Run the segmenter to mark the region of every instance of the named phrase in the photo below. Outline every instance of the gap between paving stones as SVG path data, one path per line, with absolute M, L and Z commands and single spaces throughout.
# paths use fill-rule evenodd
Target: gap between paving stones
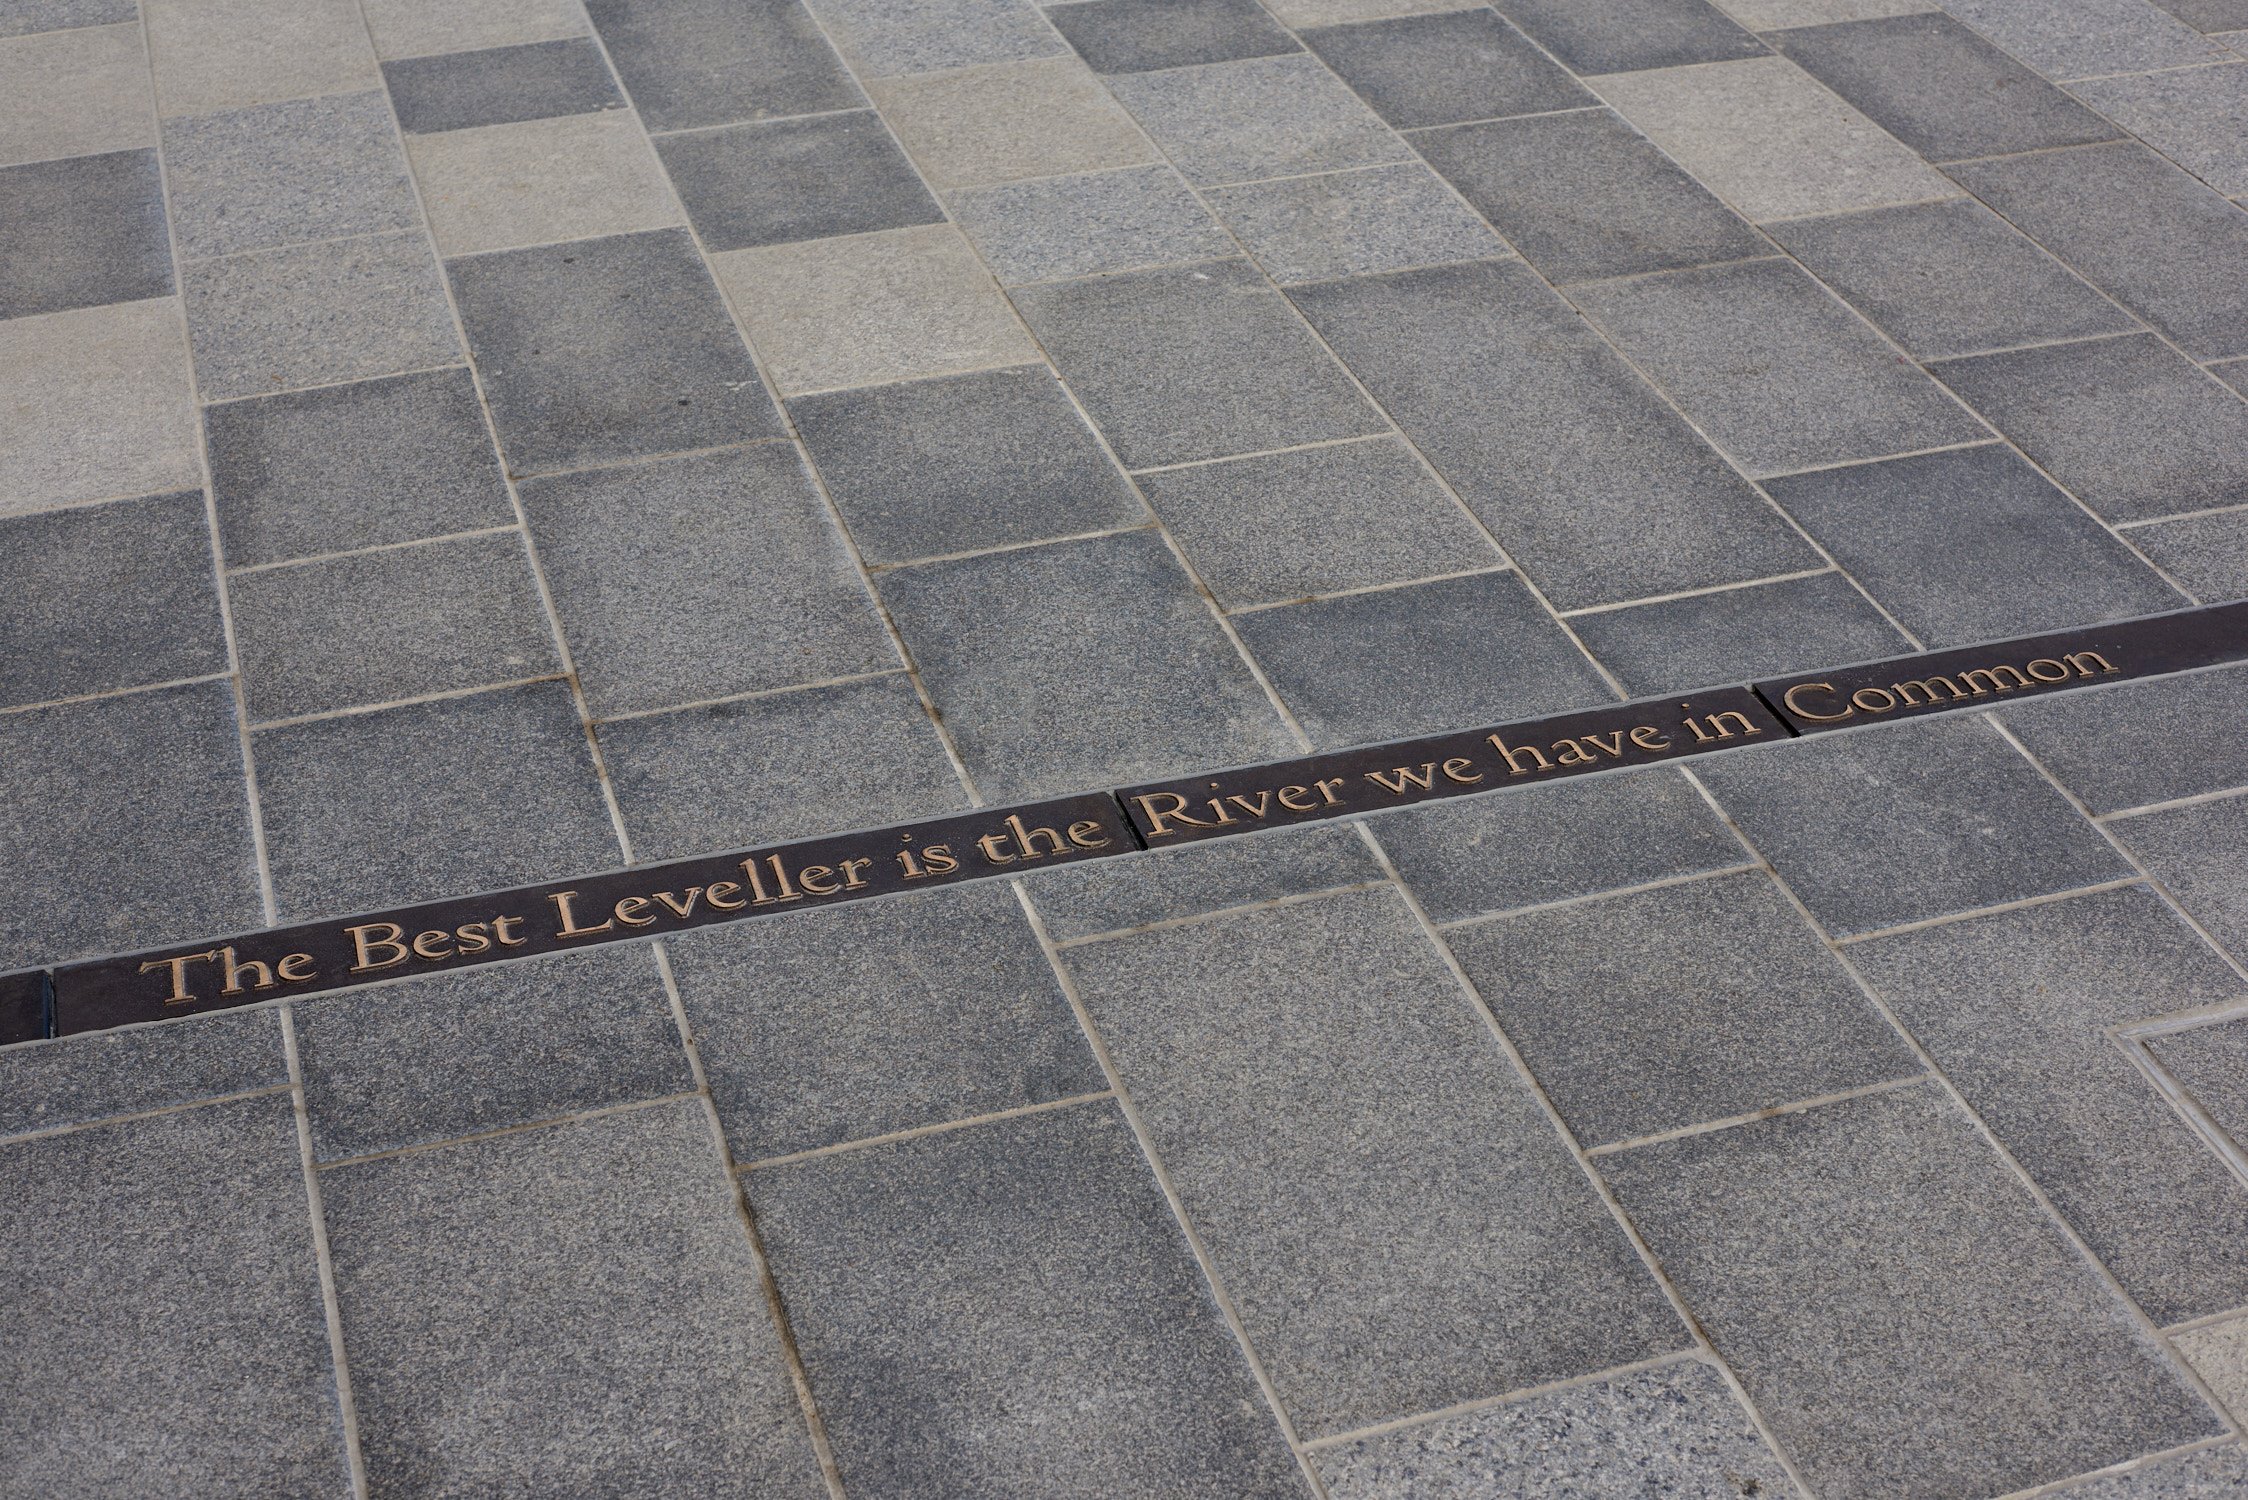
M 1959 710 L 2248 660 L 2248 601 L 1881 660 L 1774 679 L 1268 762 L 1186 777 L 612 871 L 485 893 L 0 976 L 0 1044 L 94 1031 L 737 921 L 1399 807 Z

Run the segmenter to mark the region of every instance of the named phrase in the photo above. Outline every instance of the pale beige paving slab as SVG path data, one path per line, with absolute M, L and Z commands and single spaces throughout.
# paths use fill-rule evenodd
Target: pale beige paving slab
M 1960 191 L 1916 154 L 1785 58 L 1766 57 L 1601 76 L 1590 84 L 1637 128 L 1744 216 L 1763 221 L 1956 196 Z
M 408 153 L 441 255 L 450 256 L 593 237 L 684 224 L 685 217 L 637 117 L 618 110 L 407 137 Z
M 2248 1423 L 2248 1312 L 2228 1320 L 2181 1332 L 2172 1337 L 2180 1352 L 2209 1387 L 2221 1405 L 2227 1408 L 2237 1422 Z
M 145 54 L 139 25 L 127 24 L 56 31 L 0 40 L 0 166 L 135 148 L 154 144 L 156 137 Z
M 160 113 L 169 116 L 201 113 L 253 104 L 379 87 L 382 80 L 355 0 L 145 0 L 144 9 Z
M 869 93 L 933 186 L 941 189 L 1142 164 L 1158 159 L 1151 143 L 1094 74 L 1075 57 L 1006 63 L 866 83 Z
M 109 496 L 147 494 L 199 485 L 201 478 L 184 327 L 176 298 L 162 298 L 0 321 L 0 516 Z
M 379 57 L 393 59 L 528 43 L 587 34 L 590 28 L 579 0 L 363 0 L 363 9 Z

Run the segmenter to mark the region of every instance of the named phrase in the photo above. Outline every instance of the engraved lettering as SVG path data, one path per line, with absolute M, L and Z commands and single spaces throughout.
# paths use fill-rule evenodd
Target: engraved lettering
M 2005 664 L 1990 668 L 1967 669 L 1960 674 L 1961 680 L 1976 697 L 1988 692 L 2002 693 L 2029 686 L 2029 680 L 2016 668 Z M 2013 678 L 2011 685 L 2000 680 L 2000 673 Z M 1987 687 L 1978 684 L 1976 678 L 1982 678 L 1988 683 Z
M 487 933 L 487 923 L 471 922 L 457 929 L 460 945 L 459 952 L 465 956 L 487 951 L 493 945 Z
M 1006 834 L 993 832 L 974 841 L 988 863 L 1003 865 L 1015 863 L 1015 856 L 1011 854 L 1002 854 L 997 847 L 1005 842 Z
M 1620 759 L 1623 753 L 1622 745 L 1624 730 L 1614 730 L 1607 735 L 1607 742 L 1603 743 L 1601 735 L 1590 733 L 1579 735 L 1579 740 L 1589 743 L 1595 750 L 1603 750 L 1612 757 Z
M 1484 773 L 1471 770 L 1475 762 L 1465 757 L 1454 757 L 1442 762 L 1442 774 L 1449 780 L 1459 784 L 1470 785 L 1477 783 L 1484 779 Z
M 659 902 L 676 916 L 683 919 L 689 916 L 703 892 L 703 887 L 691 887 L 686 890 L 683 900 L 673 892 L 661 891 L 654 893 L 654 899 Z
M 1852 693 L 1850 701 L 1854 707 L 1863 711 L 1876 714 L 1891 712 L 1897 707 L 1897 699 L 1892 693 L 1881 688 L 1870 686 L 1858 689 Z
M 1092 849 L 1106 847 L 1114 841 L 1106 835 L 1100 822 L 1093 820 L 1085 820 L 1070 824 L 1066 832 L 1071 843 L 1081 848 Z
M 453 956 L 450 946 L 452 935 L 442 930 L 429 930 L 417 934 L 412 941 L 411 947 L 415 955 L 425 960 L 434 961 L 444 960 Z
M 614 920 L 636 927 L 651 925 L 657 920 L 656 914 L 649 909 L 653 903 L 646 897 L 633 896 L 619 899 L 613 906 Z
M 373 923 L 347 927 L 345 932 L 353 939 L 355 958 L 349 972 L 361 973 L 381 970 L 407 962 L 412 955 L 403 940 L 403 928 L 392 923 Z M 377 960 L 374 955 L 377 949 L 390 949 L 392 956 Z
M 563 938 L 574 938 L 612 930 L 615 924 L 613 920 L 606 920 L 597 926 L 578 926 L 571 904 L 579 893 L 573 890 L 549 894 L 549 899 L 556 907 L 560 924 L 556 936 Z
M 1065 852 L 1066 845 L 1062 836 L 1052 829 L 1043 827 L 1033 828 L 1027 826 L 1019 815 L 1010 814 L 1005 820 L 1023 859 L 1034 859 Z M 1039 848 L 1039 840 L 1046 840 L 1051 848 Z
M 1654 725 L 1638 725 L 1630 731 L 1629 737 L 1633 745 L 1643 750 L 1656 752 L 1668 749 L 1672 742 L 1669 737 L 1662 734 Z
M 2031 678 L 2041 682 L 2056 682 L 2066 680 L 2071 674 L 2070 669 L 2060 661 L 2049 659 L 2036 659 L 2027 663 L 2024 669 Z M 2050 673 L 2040 670 L 2041 668 L 2050 669 Z
M 1797 694 L 1823 693 L 1830 697 L 1838 696 L 1830 682 L 1796 684 L 1788 689 L 1783 698 L 1783 703 L 1793 713 L 1802 718 L 1816 722 L 1836 722 L 1854 716 L 1854 711 L 1845 704 L 1842 713 L 1822 713 L 1806 707 L 1797 701 Z
M 173 986 L 164 1003 L 168 1005 L 193 1001 L 196 996 L 187 989 L 185 976 L 186 966 L 192 963 L 212 961 L 218 958 L 218 951 L 180 955 L 167 959 L 146 961 L 140 965 L 139 972 L 146 974 L 154 969 L 170 967 Z
M 1552 769 L 1552 765 L 1543 752 L 1534 746 L 1523 746 L 1516 749 L 1509 749 L 1498 734 L 1487 736 L 1488 741 L 1507 763 L 1510 775 L 1529 774 L 1532 770 L 1547 771 Z M 1525 766 L 1518 757 L 1527 756 L 1534 762 L 1534 766 Z
M 873 864 L 873 860 L 869 858 L 849 858 L 838 861 L 837 868 L 842 873 L 845 889 L 862 889 L 867 883 L 860 873 Z
M 2084 651 L 2064 654 L 2064 659 L 2082 675 L 2093 675 L 2091 669 L 2084 664 L 2088 661 L 2098 663 L 2099 669 L 2102 673 L 2114 673 L 2120 670 L 2097 652 Z
M 1365 773 L 1366 777 L 1394 795 L 1403 795 L 1409 786 L 1425 791 L 1431 789 L 1436 766 L 1433 761 L 1422 765 L 1417 771 L 1409 767 L 1399 767 L 1387 772 L 1371 771 Z
M 1903 706 L 1912 707 L 1937 701 L 1939 690 L 1945 699 L 1955 701 L 1969 696 L 1958 684 L 1948 677 L 1938 675 L 1930 678 L 1902 681 L 1892 685 L 1892 690 Z
M 747 902 L 739 898 L 741 887 L 738 883 L 727 881 L 713 883 L 703 890 L 704 900 L 714 908 L 722 910 L 739 910 L 746 906 Z
M 518 935 L 520 929 L 527 919 L 515 914 L 494 918 L 491 924 L 496 938 L 503 947 L 523 946 L 529 940 Z
M 807 894 L 823 896 L 835 894 L 842 888 L 834 882 L 834 869 L 823 865 L 812 865 L 801 868 L 797 875 L 797 882 Z
M 1282 807 L 1295 812 L 1306 812 L 1314 810 L 1317 804 L 1310 800 L 1314 794 L 1311 788 L 1299 785 L 1292 785 L 1281 788 L 1277 794 L 1277 798 Z
M 287 955 L 277 962 L 274 969 L 281 980 L 293 983 L 303 982 L 317 977 L 313 954 L 299 952 Z
M 1170 791 L 1135 795 L 1132 800 L 1137 803 L 1150 826 L 1151 836 L 1158 837 L 1169 835 L 1177 830 L 1164 826 L 1167 819 L 1188 827 L 1208 827 L 1217 825 L 1187 814 L 1188 800 L 1182 795 Z M 1165 799 L 1172 805 L 1160 808 L 1155 805 L 1158 799 Z
M 923 853 L 929 872 L 933 875 L 949 873 L 960 869 L 960 863 L 946 844 L 931 844 L 924 848 Z

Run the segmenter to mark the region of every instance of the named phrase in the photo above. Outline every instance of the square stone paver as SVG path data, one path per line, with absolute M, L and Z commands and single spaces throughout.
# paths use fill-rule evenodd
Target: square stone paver
M 943 214 L 876 112 L 847 111 L 794 120 L 760 122 L 658 138 L 657 148 L 704 246 L 713 253 L 942 222 Z
M 1239 247 L 1174 170 L 1163 164 L 1089 174 L 1013 182 L 956 192 L 949 197 L 954 216 L 1002 284 L 1008 286 L 1236 256 Z
M 1562 110 L 1597 104 L 1599 100 L 1491 9 L 1475 9 L 1306 31 L 1303 38 L 1384 121 L 1400 129 Z
M 521 44 L 587 34 L 588 28 L 583 8 L 574 0 L 363 0 L 363 10 L 379 57 L 393 59 Z
M 410 138 L 407 146 L 439 252 L 451 256 L 684 225 L 686 217 L 638 121 L 626 112 L 606 112 L 483 127 Z
M 1047 17 L 1096 72 L 1119 75 L 1283 54 L 1302 49 L 1254 0 L 1091 0 L 1047 7 Z
M 2095 815 L 2248 785 L 2248 750 L 2225 727 L 2248 708 L 2248 667 L 2236 665 L 2208 672 L 2125 684 L 2098 693 L 2064 696 L 2048 703 L 2028 703 L 2003 711 L 2003 721 L 2059 780 L 2082 798 Z M 2166 748 L 2160 756 L 2129 755 L 2129 747 L 2153 740 Z
M 142 7 L 151 53 L 158 110 L 162 116 L 193 115 L 257 104 L 379 87 L 380 79 L 365 23 L 354 0 L 150 0 Z
M 738 121 L 818 113 L 862 107 L 866 101 L 801 0 L 591 0 L 585 7 L 637 109 L 655 131 L 681 130 Z
M 1068 47 L 1044 22 L 1031 0 L 818 0 L 814 12 L 861 79 L 876 79 L 1067 54 Z
M 933 187 L 944 189 L 1137 165 L 1157 160 L 1155 148 L 1094 74 L 1075 58 L 1062 57 L 996 64 L 933 75 L 885 80 L 871 86 L 877 105 Z
M 156 138 L 141 31 L 137 24 L 92 26 L 16 38 L 0 22 L 0 92 L 11 101 L 7 119 L 0 122 L 0 164 L 46 160 L 151 146 Z
M 1048 932 L 1059 942 L 1320 891 L 1382 882 L 1384 872 L 1353 826 L 1330 824 L 1266 832 L 1253 837 L 1209 841 L 1034 872 L 1023 882 Z
M 1765 47 L 1707 0 L 1510 0 L 1507 17 L 1578 74 L 1606 74 L 1720 61 L 1762 55 Z
M 2041 0 L 1946 0 L 1944 8 L 2047 77 L 2062 80 L 2185 66 L 2189 64 L 2229 60 L 2217 45 L 2152 5 L 2130 0 L 2075 0 L 2063 11 Z
M 163 131 L 165 168 L 181 258 L 200 259 L 293 244 L 418 228 L 414 193 L 388 105 L 380 90 L 255 106 L 165 121 Z
M 588 39 L 568 38 L 385 63 L 384 76 L 401 128 L 409 134 L 438 132 L 603 111 L 623 107 L 624 101 L 600 49 Z
M 1839 572 L 1824 572 L 1569 617 L 1570 628 L 1631 695 L 1684 691 L 1898 654 L 1911 649 L 1911 643 L 1869 598 Z
M 182 1019 L 166 1026 L 83 1033 L 1 1051 L 0 1136 L 14 1136 L 167 1108 L 289 1084 L 289 1070 L 277 1009 L 261 1007 Z
M 2232 797 L 2121 819 L 2108 825 L 2119 840 L 2205 932 L 2235 955 L 2248 951 L 2248 801 Z
M 2248 511 L 2234 510 L 2212 515 L 2182 519 L 2132 529 L 2126 534 L 2139 549 L 2203 603 L 2214 604 L 2248 597 Z
M 1410 150 L 1313 56 L 1294 55 L 1111 78 L 1110 87 L 1182 173 L 1200 185 L 1286 176 L 1407 159 Z M 1090 0 L 1095 4 L 1125 3 L 1121 0 Z
M 1213 189 L 1209 198 L 1246 247 L 1279 283 L 1288 284 L 1468 260 L 1508 257 L 1509 251 L 1485 223 L 1424 165 L 1401 165 Z
M 139 149 L 0 167 L 0 319 L 8 320 L 168 296 L 174 285 L 157 153 Z

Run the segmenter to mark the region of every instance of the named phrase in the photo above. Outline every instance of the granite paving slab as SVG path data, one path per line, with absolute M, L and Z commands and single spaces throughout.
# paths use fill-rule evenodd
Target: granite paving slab
M 1303 31 L 1303 39 L 1389 124 L 1402 130 L 1456 122 L 1552 112 L 1596 104 L 1594 96 L 1496 12 L 1485 7 Z
M 140 148 L 0 167 L 0 318 L 13 319 L 168 296 L 175 290 L 156 152 Z
M 0 86 L 18 106 L 0 125 L 0 164 L 49 160 L 149 146 L 155 143 L 153 110 L 147 87 L 147 62 L 141 30 L 136 24 L 92 26 L 15 37 L 0 24 Z

